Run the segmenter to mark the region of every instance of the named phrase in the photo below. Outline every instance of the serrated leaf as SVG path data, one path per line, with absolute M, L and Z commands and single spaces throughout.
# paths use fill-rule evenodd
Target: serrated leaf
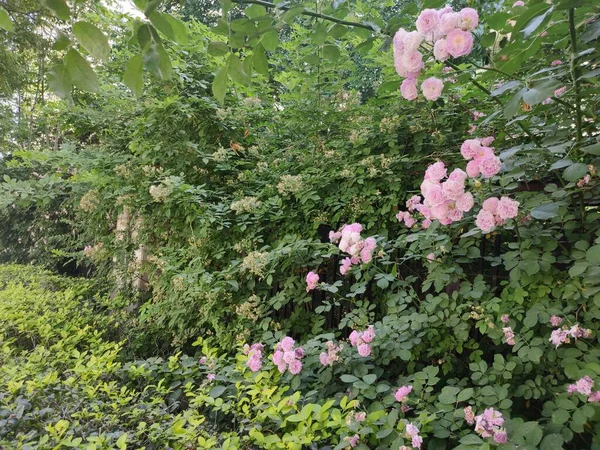
M 213 80 L 212 85 L 212 91 L 214 96 L 221 105 L 223 105 L 227 87 L 227 82 L 228 78 L 227 71 L 227 67 L 220 67 L 217 71 Z
M 0 7 L 0 28 L 1 28 L 7 31 L 12 32 L 14 31 L 14 27 L 11 19 L 9 14 L 8 13 L 4 8 Z
M 104 33 L 94 25 L 88 22 L 82 21 L 73 24 L 73 33 L 82 47 L 93 57 L 102 61 L 107 62 L 109 57 L 110 49 L 108 40 Z
M 41 0 L 42 4 L 47 8 L 51 10 L 57 18 L 67 21 L 70 17 L 70 10 L 65 0 Z
M 148 16 L 153 25 L 166 37 L 170 40 L 178 43 L 182 45 L 188 45 L 188 39 L 186 25 L 181 21 L 168 14 L 164 14 L 156 11 L 154 11 Z
M 74 49 L 70 49 L 65 56 L 65 66 L 70 79 L 73 85 L 85 91 L 92 92 L 98 92 L 98 82 L 97 75 L 89 64 L 78 51 Z
M 64 65 L 62 64 L 58 64 L 51 69 L 48 73 L 48 85 L 51 91 L 55 93 L 59 97 L 64 99 L 70 97 L 71 93 L 72 85 L 71 81 Z
M 125 71 L 123 75 L 123 81 L 125 85 L 129 88 L 134 95 L 138 98 L 142 95 L 143 91 L 143 64 L 142 55 L 140 54 L 131 58 L 128 63 L 126 67 Z

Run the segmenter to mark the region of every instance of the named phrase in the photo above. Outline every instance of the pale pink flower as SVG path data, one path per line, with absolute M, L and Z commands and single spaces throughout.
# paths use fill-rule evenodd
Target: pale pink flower
M 476 132 L 477 127 L 476 125 L 472 125 L 468 131 L 467 131 L 470 135 L 474 134 L 475 130 Z
M 448 73 L 452 71 L 453 69 L 450 67 L 447 66 L 443 68 L 443 72 L 446 73 Z
M 489 136 L 480 140 L 481 145 L 486 147 L 491 145 L 495 139 L 493 136 Z
M 405 225 L 409 228 L 412 228 L 417 222 L 418 221 L 409 214 L 407 215 L 405 215 L 404 221 Z
M 408 437 L 412 437 L 417 435 L 419 434 L 419 430 L 418 427 L 411 423 L 408 423 L 405 428 L 406 434 Z
M 436 257 L 435 259 L 435 254 L 433 253 L 429 253 L 426 258 L 430 262 L 435 261 Z
M 416 99 L 418 95 L 417 86 L 417 80 L 414 78 L 406 78 L 401 84 L 400 88 L 402 97 L 407 100 L 411 101 Z
M 584 177 L 577 182 L 577 187 L 581 188 L 590 183 L 591 179 L 591 178 L 590 174 L 586 174 Z
M 499 203 L 499 199 L 495 197 L 491 197 L 487 199 L 482 203 L 482 209 L 493 214 L 496 214 L 497 208 Z
M 501 316 L 501 321 L 506 324 L 508 324 L 510 320 L 510 318 L 508 314 L 505 314 Z
M 554 96 L 557 97 L 562 96 L 567 90 L 568 89 L 567 86 L 564 86 L 560 88 L 555 90 L 554 92 Z
M 420 204 L 421 201 L 421 197 L 417 195 L 413 195 L 406 203 L 406 206 L 409 212 L 411 212 L 414 210 L 416 205 Z
M 473 37 L 471 33 L 466 31 L 463 31 L 459 29 L 454 29 L 447 34 L 446 41 L 446 47 L 449 54 L 455 58 L 466 55 L 470 53 L 473 47 Z
M 394 50 L 401 53 L 404 51 L 404 40 L 406 36 L 407 32 L 405 29 L 401 28 L 395 33 L 393 40 L 393 42 Z
M 435 77 L 431 77 L 423 81 L 421 88 L 423 94 L 427 100 L 433 101 L 437 100 L 440 96 L 444 86 L 442 81 Z
M 459 168 L 457 168 L 452 171 L 448 177 L 448 180 L 457 181 L 463 184 L 464 184 L 468 177 L 468 176 L 465 171 Z
M 366 343 L 371 343 L 375 336 L 375 332 L 374 327 L 375 326 L 371 325 L 363 332 L 362 331 L 361 339 Z
M 482 176 L 486 178 L 490 178 L 495 175 L 500 171 L 501 167 L 501 162 L 499 158 L 495 156 L 489 156 L 482 159 L 479 164 L 480 171 Z
M 454 12 L 449 12 L 440 15 L 439 23 L 436 32 L 443 36 L 448 34 L 460 26 L 460 17 L 458 13 Z
M 394 395 L 396 400 L 397 401 L 401 403 L 405 402 L 408 396 L 412 391 L 413 387 L 410 385 L 407 386 L 402 386 L 398 388 Z
M 403 66 L 407 72 L 417 72 L 421 70 L 423 63 L 422 58 L 422 54 L 417 50 L 411 50 L 404 53 L 401 60 Z
M 520 7 L 525 5 L 524 1 L 520 0 L 517 1 L 511 6 L 516 7 Z
M 433 52 L 434 52 L 434 56 L 437 60 L 442 61 L 443 61 L 447 60 L 450 55 L 449 54 L 446 45 L 446 40 L 444 39 L 440 39 L 435 42 Z M 447 68 L 450 69 L 451 71 L 451 68 Z
M 357 434 L 355 434 L 355 435 L 348 439 L 348 441 L 351 447 L 353 448 L 357 446 L 359 442 L 360 438 L 361 437 Z
M 215 378 L 215 374 L 213 373 L 209 373 L 207 376 L 207 380 L 209 381 L 213 381 Z
M 469 192 L 462 194 L 456 201 L 455 205 L 456 209 L 457 209 L 463 212 L 467 212 L 471 210 L 474 205 L 474 200 L 473 195 Z
M 411 445 L 416 448 L 419 449 L 420 449 L 423 442 L 423 440 L 421 436 L 420 435 L 416 435 L 411 438 Z
M 495 219 L 493 214 L 483 209 L 479 211 L 479 212 L 476 218 L 476 226 L 485 234 L 491 232 L 495 227 Z
M 200 358 L 199 363 L 199 364 L 203 365 L 206 364 L 207 358 L 204 356 Z
M 507 434 L 506 429 L 502 428 L 500 429 L 494 433 L 493 438 L 496 443 L 506 443 L 507 441 Z
M 600 391 L 596 391 L 594 392 L 593 392 L 589 395 L 588 400 L 590 402 L 600 402 Z
M 471 406 L 468 406 L 464 408 L 464 416 L 465 420 L 468 424 L 473 425 L 475 420 L 475 416 Z
M 319 280 L 319 275 L 312 271 L 308 273 L 306 277 L 306 281 L 307 285 L 306 290 L 308 292 L 316 288 L 318 284 Z
M 477 139 L 466 139 L 461 146 L 461 154 L 466 160 L 470 160 L 476 157 L 476 155 L 480 152 L 481 148 L 481 142 Z
M 434 9 L 424 9 L 419 15 L 416 21 L 416 27 L 418 32 L 425 35 L 434 31 L 438 24 L 438 11 Z
M 351 267 L 352 263 L 352 262 L 351 258 L 346 257 L 346 258 L 342 260 L 342 263 L 340 269 L 340 273 L 343 275 L 345 275 Z
M 497 205 L 496 209 L 496 213 L 500 218 L 504 220 L 514 218 L 518 215 L 518 210 L 519 202 L 512 199 L 508 197 L 501 197 Z
M 458 14 L 459 14 L 460 25 L 463 30 L 467 31 L 471 31 L 475 29 L 478 25 L 479 16 L 476 10 L 472 8 L 466 8 L 461 9 Z
M 515 339 L 514 341 L 515 336 L 513 331 L 511 327 L 504 327 L 503 330 L 504 336 L 506 340 L 506 343 L 510 345 L 515 345 Z
M 366 357 L 370 355 L 371 353 L 371 348 L 369 344 L 363 343 L 364 344 L 359 344 L 357 347 L 359 355 L 363 357 Z
M 472 160 L 467 163 L 466 170 L 467 173 L 470 178 L 474 178 L 478 176 L 480 174 L 479 161 L 475 160 Z
M 288 336 L 285 336 L 280 343 L 282 351 L 287 352 L 288 352 L 292 351 L 295 344 L 295 343 L 294 339 Z
M 569 342 L 569 335 L 567 331 L 565 330 L 560 329 L 556 329 L 551 333 L 551 337 L 549 339 L 550 342 L 558 348 L 561 344 Z
M 551 62 L 551 66 L 553 67 L 559 65 L 561 65 L 563 62 L 560 60 L 555 60 Z
M 324 366 L 329 365 L 328 354 L 324 352 L 322 352 L 321 354 L 320 352 L 319 359 L 320 363 Z
M 465 193 L 465 187 L 464 182 L 457 181 L 449 179 L 441 184 L 442 188 L 443 195 L 448 199 L 452 200 L 456 200 L 460 197 Z
M 551 325 L 556 327 L 561 325 L 564 319 L 558 316 L 554 315 L 550 317 L 550 321 Z
M 361 333 L 355 330 L 354 330 L 350 333 L 349 338 L 349 340 L 352 346 L 356 346 L 358 344 L 359 340 L 361 337 Z
M 329 239 L 331 243 L 338 243 L 343 233 L 339 232 L 330 231 L 329 234 Z
M 364 412 L 359 412 L 355 414 L 354 419 L 357 422 L 363 422 L 366 418 L 366 413 Z
M 428 229 L 432 222 L 430 219 L 424 219 L 421 225 L 423 229 Z
M 435 163 L 430 165 L 429 165 L 425 173 L 425 179 L 430 180 L 435 182 L 439 181 L 444 178 L 447 174 L 447 170 L 443 162 L 439 161 Z
M 413 51 L 419 48 L 420 44 L 423 42 L 424 36 L 417 31 L 412 31 L 406 33 L 403 40 L 404 44 L 404 51 L 407 52 Z
M 291 374 L 295 375 L 301 372 L 302 368 L 302 364 L 300 361 L 296 360 L 295 360 L 291 362 L 288 367 Z

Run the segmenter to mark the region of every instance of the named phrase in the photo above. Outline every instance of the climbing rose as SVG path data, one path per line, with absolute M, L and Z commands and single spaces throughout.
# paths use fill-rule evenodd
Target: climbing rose
M 479 168 L 483 177 L 490 178 L 495 175 L 500 171 L 501 167 L 501 162 L 499 158 L 495 156 L 491 155 L 484 158 L 482 158 L 479 164 Z
M 561 60 L 555 60 L 551 62 L 551 65 L 552 67 L 563 64 Z
M 324 366 L 332 366 L 335 362 L 339 360 L 339 354 L 344 346 L 341 345 L 337 346 L 331 341 L 327 341 L 327 352 L 322 352 L 319 357 L 320 362 Z
M 199 364 L 206 364 L 207 359 L 204 355 L 199 361 Z
M 507 344 L 511 345 L 515 345 L 515 341 L 514 338 L 515 336 L 513 331 L 511 327 L 504 327 L 503 330 L 504 334 Z
M 516 7 L 524 6 L 526 4 L 523 1 L 519 0 L 517 1 L 511 6 Z
M 506 443 L 507 441 L 507 433 L 505 429 L 504 428 L 500 428 L 499 430 L 494 433 L 493 438 L 496 443 Z
M 466 7 L 462 9 L 458 14 L 459 14 L 460 25 L 463 30 L 470 31 L 474 30 L 478 25 L 479 17 L 477 12 L 475 9 Z
M 424 9 L 419 15 L 416 21 L 416 27 L 418 32 L 425 35 L 434 31 L 438 24 L 438 11 L 433 9 Z
M 600 391 L 596 391 L 592 393 L 591 393 L 587 400 L 590 402 L 600 402 Z
M 211 373 L 210 372 L 207 376 L 207 380 L 209 381 L 213 381 L 215 378 L 215 374 Z
M 476 218 L 476 226 L 485 234 L 491 232 L 495 227 L 495 222 L 494 215 L 491 213 L 482 209 L 479 212 Z
M 412 390 L 413 389 L 411 385 L 407 386 L 402 386 L 396 391 L 394 395 L 396 400 L 401 403 L 405 402 L 408 396 Z
M 558 348 L 561 344 L 570 342 L 569 341 L 569 336 L 567 331 L 565 330 L 559 329 L 555 329 L 551 334 L 549 341 Z
M 425 180 L 439 181 L 444 178 L 447 174 L 447 170 L 443 162 L 439 161 L 427 167 L 425 174 Z
M 426 258 L 427 258 L 427 260 L 431 262 L 434 261 L 435 261 L 435 254 L 433 253 L 429 253 Z
M 503 431 L 500 427 L 504 424 L 504 420 L 501 413 L 493 408 L 486 408 L 482 414 L 475 417 L 475 430 L 482 438 L 492 437 L 494 434 Z
M 501 219 L 507 219 L 514 218 L 518 215 L 518 210 L 519 202 L 511 199 L 508 197 L 501 197 L 497 204 L 496 213 Z
M 275 346 L 275 351 L 272 358 L 274 364 L 277 365 L 279 371 L 283 373 L 287 370 L 294 375 L 300 373 L 302 366 L 300 360 L 304 355 L 304 350 L 300 347 L 294 349 L 295 342 L 291 337 L 285 336 L 282 341 Z
M 365 357 L 369 356 L 371 353 L 371 346 L 369 345 L 375 337 L 374 327 L 371 324 L 367 329 L 363 331 L 359 331 L 353 330 L 349 337 L 350 342 L 352 347 L 356 347 L 360 356 Z
M 308 292 L 316 288 L 318 284 L 319 280 L 319 275 L 312 271 L 308 273 L 306 277 L 306 281 L 307 285 L 306 290 Z
M 440 96 L 443 89 L 443 82 L 435 77 L 431 77 L 422 82 L 421 87 L 423 94 L 427 100 L 433 101 L 437 100 Z
M 348 439 L 349 445 L 353 448 L 357 446 L 360 439 L 360 435 L 356 434 L 355 435 Z
M 416 78 L 406 78 L 402 83 L 400 87 L 402 97 L 406 99 L 411 101 L 416 99 L 418 95 L 417 88 L 417 82 Z
M 550 317 L 550 322 L 552 326 L 559 326 L 562 324 L 563 320 L 561 317 L 554 315 Z
M 455 58 L 469 54 L 471 52 L 473 45 L 473 35 L 469 32 L 458 29 L 454 29 L 447 34 L 446 41 L 446 47 L 449 54 Z
M 564 86 L 560 88 L 555 90 L 554 92 L 554 96 L 557 97 L 561 96 L 567 91 L 567 87 L 565 86 Z
M 465 420 L 468 424 L 473 425 L 475 420 L 475 416 L 471 406 L 468 406 L 464 408 L 464 414 Z
M 246 344 L 243 350 L 244 354 L 248 356 L 247 366 L 249 367 L 251 371 L 256 372 L 260 370 L 262 366 L 262 352 L 264 348 L 264 345 L 260 343 L 256 343 L 249 346 Z
M 422 59 L 422 54 L 417 50 L 412 50 L 403 54 L 401 61 L 403 66 L 407 72 L 416 72 L 421 69 L 423 64 Z
M 435 58 L 440 61 L 444 61 L 448 59 L 449 55 L 447 47 L 446 40 L 445 39 L 441 39 L 437 41 L 436 41 L 434 45 L 434 50 L 433 48 L 434 56 Z
M 509 316 L 510 315 L 505 314 L 501 316 L 501 321 L 506 324 L 508 324 L 510 319 Z

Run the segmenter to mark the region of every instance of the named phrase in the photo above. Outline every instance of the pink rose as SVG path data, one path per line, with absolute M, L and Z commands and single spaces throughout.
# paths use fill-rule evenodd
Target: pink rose
M 424 9 L 419 15 L 416 21 L 416 27 L 419 33 L 424 35 L 433 32 L 437 26 L 438 22 L 438 11 L 434 9 Z
M 421 225 L 423 229 L 428 229 L 432 222 L 430 219 L 424 219 Z
M 288 336 L 287 336 L 282 339 L 282 340 L 280 344 L 281 345 L 281 349 L 285 352 L 291 352 L 293 349 L 295 343 L 294 339 Z
M 361 339 L 366 343 L 371 343 L 375 336 L 375 331 L 373 325 L 370 325 L 362 334 Z
M 283 363 L 283 355 L 284 355 L 282 351 L 275 351 L 272 358 L 274 364 L 278 365 Z
M 296 359 L 289 364 L 289 372 L 295 375 L 299 373 L 302 369 L 302 363 Z
M 425 180 L 438 181 L 442 179 L 447 176 L 447 170 L 444 163 L 440 161 L 436 162 L 436 163 L 429 165 L 425 173 Z
M 457 181 L 448 179 L 448 180 L 441 184 L 443 193 L 446 198 L 452 200 L 456 200 L 464 193 L 465 187 L 464 182 Z
M 436 257 L 435 259 L 435 254 L 433 253 L 429 253 L 426 257 L 429 262 L 435 261 Z
M 457 181 L 463 184 L 464 184 L 468 177 L 468 175 L 462 169 L 458 168 L 455 168 L 448 177 L 448 180 Z
M 458 13 L 459 15 L 460 25 L 463 30 L 467 31 L 471 31 L 475 29 L 478 25 L 479 16 L 476 10 L 472 8 L 464 8 Z
M 519 0 L 517 1 L 511 6 L 516 7 L 520 7 L 525 5 L 525 3 L 523 1 Z
M 477 177 L 480 173 L 479 165 L 479 161 L 475 160 L 470 160 L 472 161 L 469 161 L 466 167 L 466 171 L 469 177 L 472 178 Z
M 395 34 L 393 40 L 393 42 L 394 50 L 400 52 L 401 54 L 404 50 L 404 40 L 407 33 L 407 31 L 402 28 L 400 28 Z
M 479 165 L 482 176 L 486 178 L 490 178 L 495 175 L 500 171 L 501 167 L 501 162 L 499 158 L 495 156 L 488 156 L 481 160 Z
M 405 221 L 404 219 L 405 224 L 408 228 L 412 228 L 417 222 L 418 221 L 411 216 L 409 215 L 407 216 L 405 216 Z
M 455 58 L 469 54 L 471 52 L 473 45 L 473 37 L 470 32 L 464 31 L 458 29 L 454 29 L 447 34 L 446 41 L 446 45 L 448 53 Z
M 496 214 L 497 207 L 499 202 L 499 199 L 494 197 L 490 197 L 483 202 L 482 207 L 483 210 L 491 213 L 492 214 Z
M 316 288 L 318 284 L 319 280 L 319 275 L 312 271 L 308 273 L 306 277 L 306 281 L 307 285 L 306 290 L 308 292 Z
M 479 140 L 475 139 L 466 139 L 461 146 L 461 154 L 466 160 L 470 160 L 474 158 L 478 153 L 481 149 L 481 144 Z
M 567 90 L 567 86 L 564 86 L 554 91 L 554 96 L 557 97 L 562 96 Z
M 495 219 L 493 214 L 489 212 L 482 209 L 478 214 L 475 221 L 476 225 L 484 234 L 490 232 L 494 229 L 495 225 Z
M 424 38 L 422 34 L 417 31 L 413 31 L 405 34 L 403 41 L 404 43 L 404 51 L 406 52 L 413 51 L 418 49 Z
M 417 50 L 410 50 L 403 54 L 401 59 L 402 65 L 406 70 L 408 72 L 419 72 L 423 65 L 422 54 Z
M 493 136 L 489 136 L 480 140 L 481 145 L 484 146 L 488 147 L 492 144 L 495 139 Z
M 463 193 L 456 201 L 455 205 L 456 209 L 457 209 L 463 212 L 467 212 L 471 210 L 474 205 L 474 201 L 473 196 L 470 192 Z
M 439 21 L 438 27 L 436 31 L 439 35 L 447 35 L 452 31 L 460 26 L 460 17 L 458 13 L 454 12 L 449 12 L 441 15 Z
M 446 45 L 446 40 L 444 39 L 440 39 L 435 42 L 433 52 L 434 52 L 434 56 L 437 60 L 442 61 L 444 61 L 448 59 L 449 55 Z
M 406 401 L 408 395 L 412 392 L 412 388 L 413 389 L 411 385 L 408 386 L 402 386 L 398 388 L 394 395 L 396 400 L 401 403 Z
M 431 209 L 444 203 L 445 199 L 442 188 L 440 184 L 434 184 L 429 186 L 426 191 L 422 191 L 423 197 L 424 195 L 425 200 L 430 208 Z
M 407 100 L 411 101 L 416 99 L 418 95 L 417 88 L 417 80 L 414 78 L 408 78 L 402 81 L 400 88 L 402 97 Z
M 508 197 L 502 197 L 499 201 L 497 206 L 496 213 L 500 218 L 505 219 L 510 219 L 516 217 L 518 213 L 519 202 L 511 199 Z
M 448 219 L 452 221 L 452 222 L 456 222 L 462 219 L 463 215 L 463 212 L 456 208 L 450 208 L 447 214 Z
M 563 64 L 561 60 L 555 60 L 551 62 L 551 65 L 552 67 Z
M 369 344 L 365 343 L 361 344 L 360 344 L 357 346 L 359 355 L 363 357 L 366 357 L 370 355 L 371 353 L 371 348 Z
M 421 86 L 421 91 L 422 89 L 423 94 L 427 100 L 433 101 L 437 100 L 440 96 L 444 86 L 442 81 L 434 77 L 430 77 L 424 81 Z

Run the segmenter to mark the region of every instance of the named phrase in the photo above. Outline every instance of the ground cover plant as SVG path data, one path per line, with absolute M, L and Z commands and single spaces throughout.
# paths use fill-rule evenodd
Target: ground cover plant
M 0 214 L 0 319 L 2 338 L 0 377 L 0 445 L 9 448 L 155 448 L 560 449 L 598 448 L 600 421 L 600 254 L 598 140 L 600 4 L 594 1 L 425 2 L 289 2 L 239 1 L 167 3 L 140 1 L 136 19 L 101 5 L 55 1 L 34 6 L 20 0 L 0 5 L 2 96 Z M 43 266 L 85 279 L 67 278 L 14 262 Z

